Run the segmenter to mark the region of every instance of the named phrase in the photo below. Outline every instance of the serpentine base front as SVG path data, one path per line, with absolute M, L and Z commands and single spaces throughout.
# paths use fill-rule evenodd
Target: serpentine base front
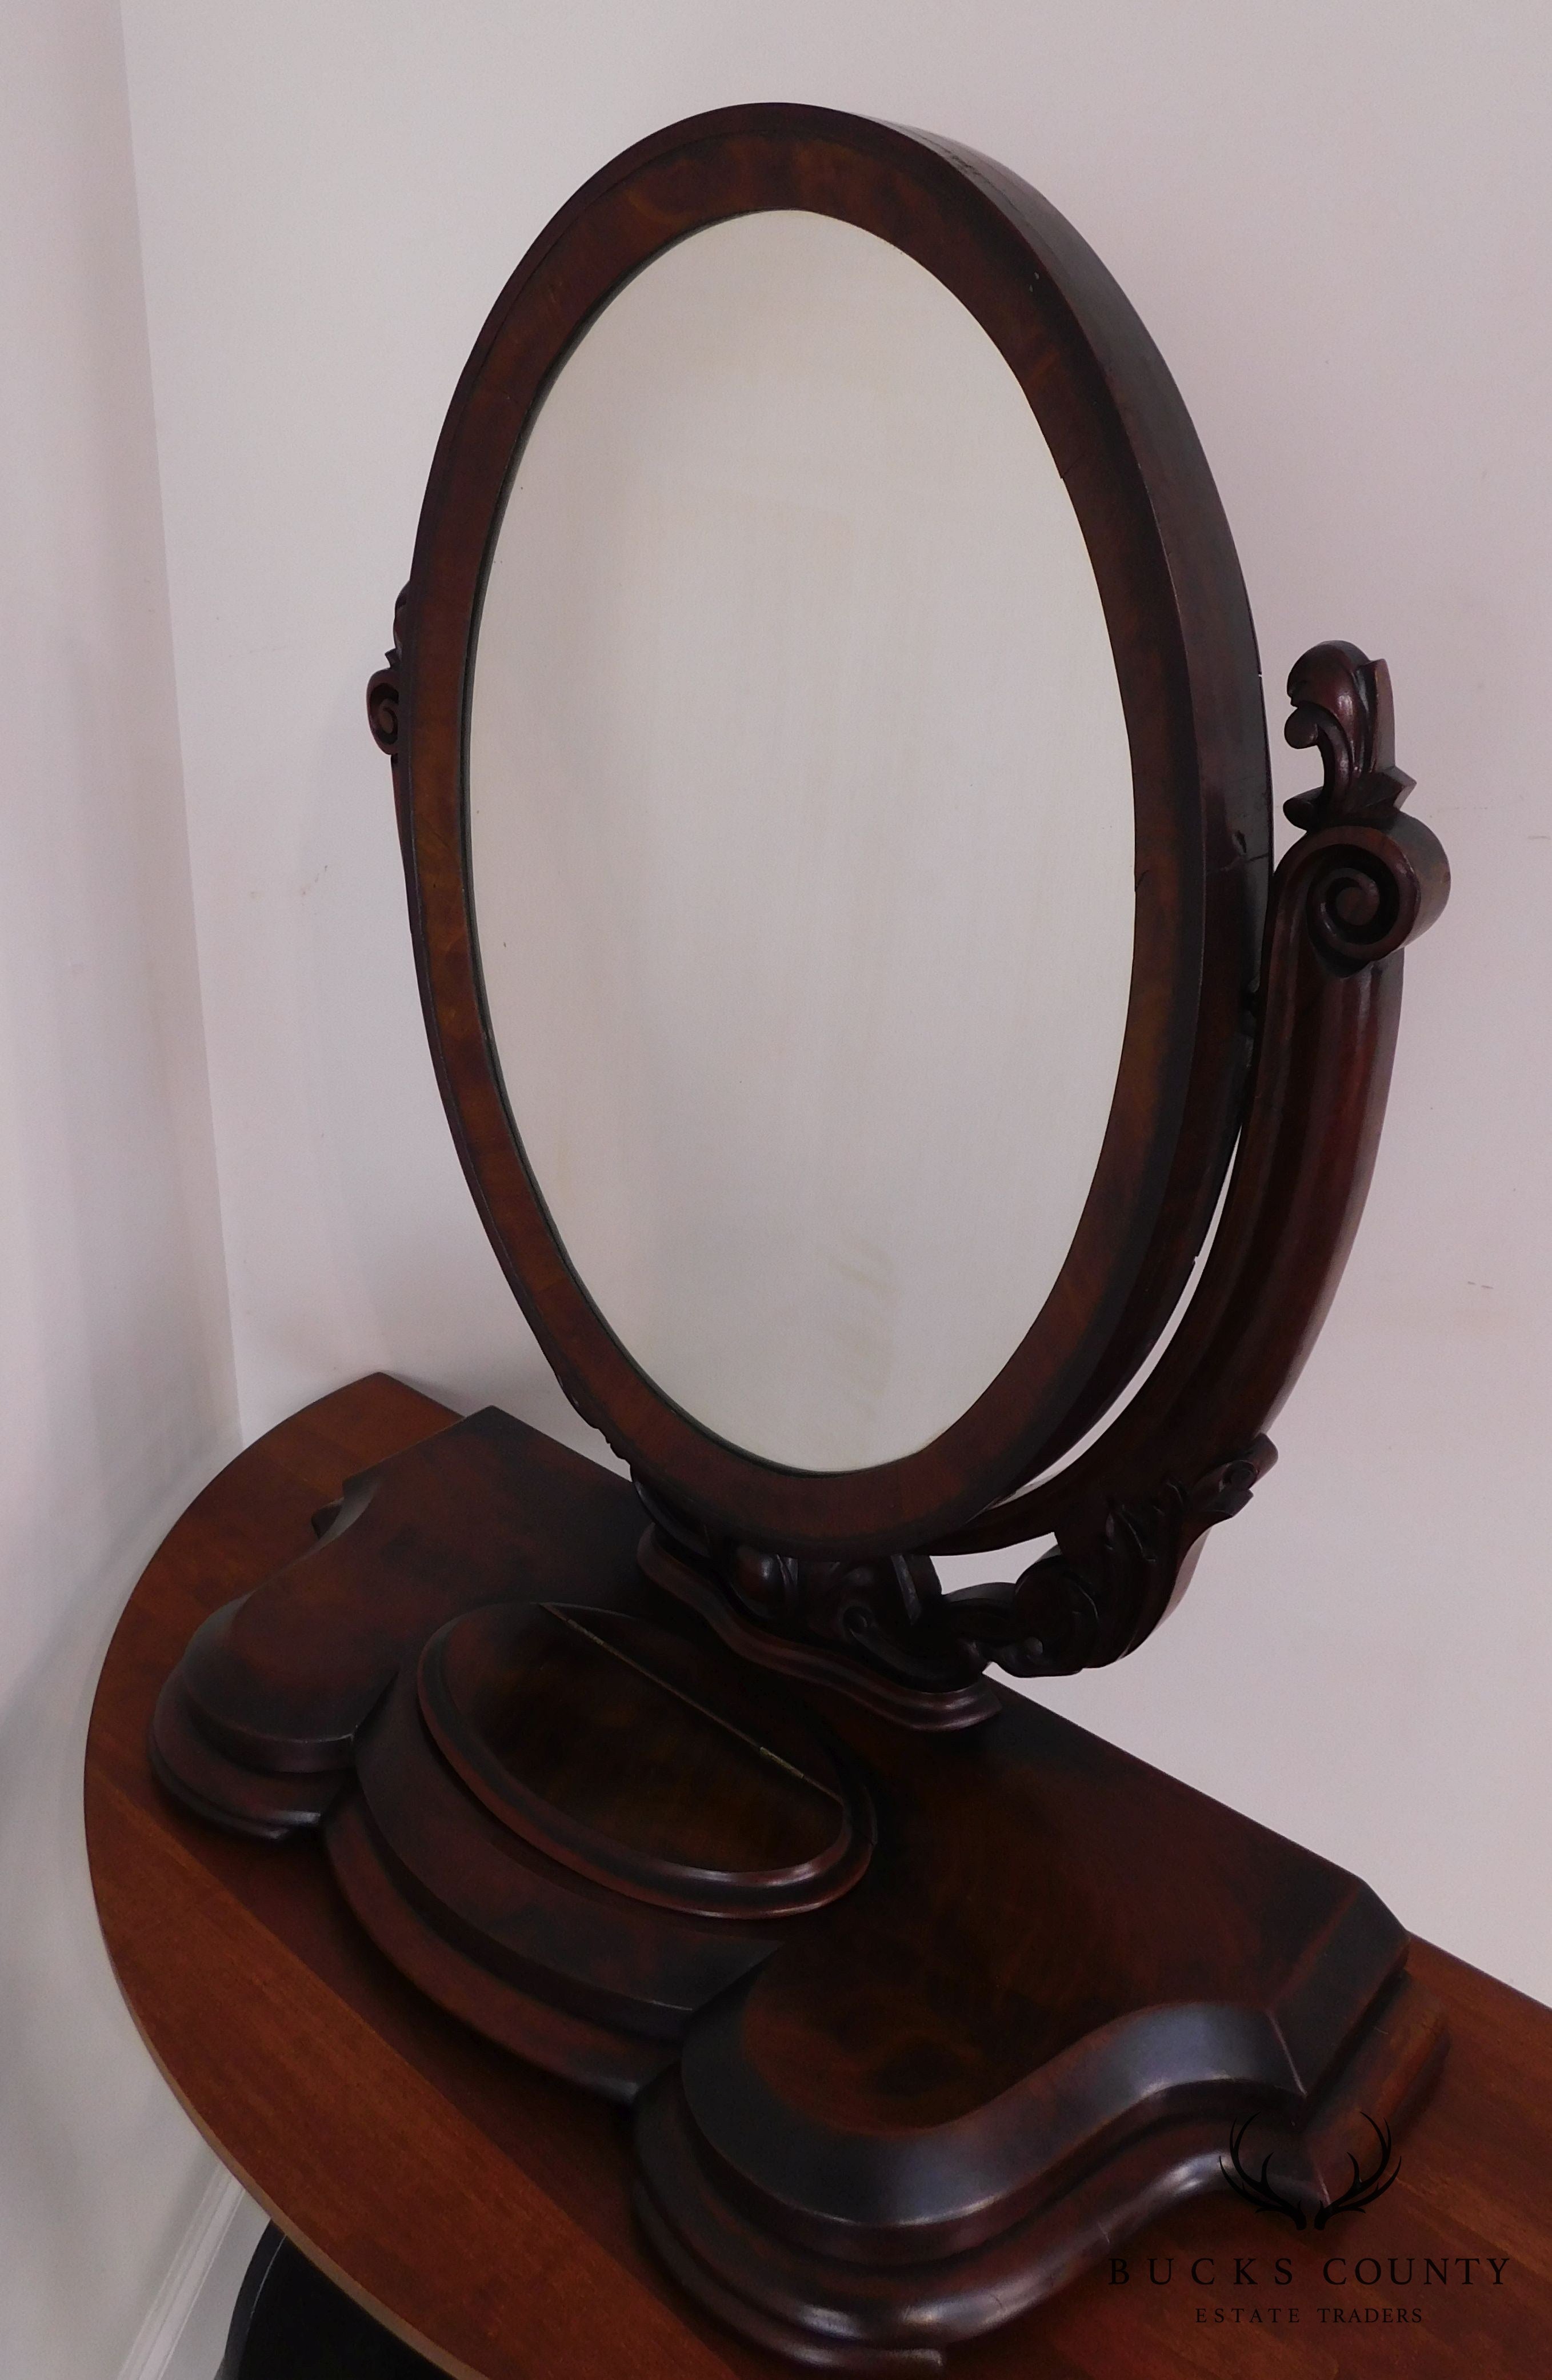
M 417 1987 L 492 2041 L 584 2087 L 634 2106 L 640 2221 L 670 2270 L 710 2311 L 757 2342 L 813 2364 L 915 2370 L 1050 2294 L 1173 2201 L 1209 2187 L 1259 2187 L 1308 2224 L 1384 2185 L 1395 2137 L 1443 2055 L 1441 2014 L 1405 1972 L 1406 1936 L 1361 1882 L 1022 1698 L 1004 1693 L 983 1725 L 924 1735 L 841 1695 L 749 1670 L 637 1564 L 641 1514 L 627 1483 L 491 1410 L 347 1482 L 316 1547 L 200 1627 L 161 1697 L 152 1736 L 158 1775 L 200 1815 L 271 1840 L 319 1827 L 353 1914 Z

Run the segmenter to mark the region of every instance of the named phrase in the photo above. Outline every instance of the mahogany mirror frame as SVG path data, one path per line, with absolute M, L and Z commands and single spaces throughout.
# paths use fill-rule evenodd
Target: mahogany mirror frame
M 758 104 L 707 115 L 644 140 L 584 185 L 530 249 L 497 301 L 459 383 L 437 449 L 389 662 L 369 698 L 375 734 L 393 756 L 418 977 L 438 1080 L 470 1188 L 513 1291 L 565 1392 L 667 1511 L 686 1510 L 708 1534 L 800 1556 L 891 1555 L 919 1548 L 964 1525 L 1063 1453 L 1126 1386 L 1174 1309 L 1209 1223 L 1240 1120 L 1270 852 L 1269 780 L 1255 633 L 1233 546 L 1199 443 L 1173 382 L 1126 298 L 1056 211 L 1008 172 L 936 140 L 820 108 Z M 734 1448 L 682 1411 L 634 1364 L 573 1271 L 526 1161 L 504 1093 L 480 983 L 467 832 L 467 721 L 482 591 L 517 457 L 539 408 L 576 341 L 621 286 L 672 245 L 708 225 L 764 209 L 808 210 L 860 226 L 915 259 L 968 308 L 1013 370 L 1061 472 L 1085 541 L 1109 628 L 1133 759 L 1137 891 L 1133 978 L 1116 1088 L 1097 1171 L 1061 1273 L 1011 1360 L 957 1421 L 916 1452 L 865 1469 L 826 1474 L 792 1470 Z

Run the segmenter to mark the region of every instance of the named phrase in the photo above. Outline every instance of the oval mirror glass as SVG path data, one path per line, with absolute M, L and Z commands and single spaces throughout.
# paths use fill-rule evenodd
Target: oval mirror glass
M 947 1429 L 997 1378 L 1050 1296 L 1088 1195 L 1109 1113 L 1130 994 L 1134 906 L 1133 771 L 1110 642 L 1082 532 L 1038 423 L 1005 359 L 961 301 L 909 257 L 855 225 L 809 212 L 765 212 L 701 229 L 643 268 L 596 317 L 557 373 L 520 454 L 491 554 L 478 631 L 467 735 L 469 873 L 489 1033 L 526 1161 L 581 1287 L 637 1367 L 696 1424 L 744 1451 L 794 1470 L 845 1472 L 906 1456 Z

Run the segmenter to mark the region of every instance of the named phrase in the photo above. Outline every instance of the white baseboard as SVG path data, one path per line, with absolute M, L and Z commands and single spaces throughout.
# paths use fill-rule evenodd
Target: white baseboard
M 266 2223 L 266 2216 L 232 2176 L 216 2167 L 172 2265 L 117 2376 L 117 2380 L 216 2380 L 237 2290 Z

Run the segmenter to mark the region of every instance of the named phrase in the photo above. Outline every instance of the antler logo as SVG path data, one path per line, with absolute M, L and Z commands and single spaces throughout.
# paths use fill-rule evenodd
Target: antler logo
M 1258 2172 L 1247 2169 L 1241 2155 L 1244 2142 L 1255 2119 L 1254 2116 L 1243 2119 L 1231 2131 L 1228 2165 L 1219 2157 L 1220 2171 L 1231 2188 L 1246 2203 L 1269 2215 L 1287 2216 L 1300 2231 L 1312 2227 L 1320 2232 L 1336 2215 L 1364 2210 L 1386 2192 L 1399 2177 L 1399 2160 L 1393 2163 L 1392 2137 L 1388 2129 L 1365 2113 L 1364 2117 L 1378 2143 L 1378 2157 L 1370 2172 L 1364 2173 L 1356 2155 L 1349 2154 L 1353 2176 L 1349 2188 L 1334 2200 L 1287 2195 L 1273 2185 L 1271 2152 L 1263 2159 Z

